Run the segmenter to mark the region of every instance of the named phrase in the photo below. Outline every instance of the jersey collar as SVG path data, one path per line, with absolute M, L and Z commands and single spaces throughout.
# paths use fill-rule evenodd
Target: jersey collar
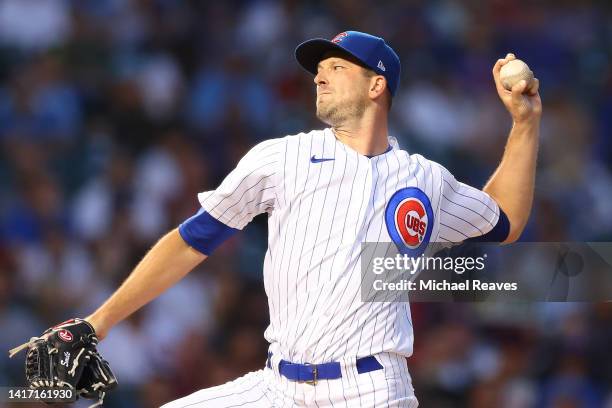
M 335 142 L 340 143 L 348 149 L 355 152 L 360 156 L 370 159 L 380 157 L 390 152 L 395 149 L 399 148 L 398 143 L 396 138 L 392 136 L 388 136 L 389 145 L 385 151 L 377 155 L 364 155 L 355 151 L 355 150 L 338 139 L 333 131 L 332 127 L 324 129 L 324 133 L 328 135 L 333 138 Z

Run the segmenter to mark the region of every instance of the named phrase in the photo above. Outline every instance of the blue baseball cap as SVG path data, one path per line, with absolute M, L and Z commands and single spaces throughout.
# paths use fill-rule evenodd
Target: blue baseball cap
M 336 50 L 347 53 L 358 60 L 370 69 L 386 78 L 388 89 L 393 97 L 396 93 L 399 83 L 401 68 L 399 57 L 391 47 L 385 43 L 384 39 L 366 33 L 355 31 L 346 31 L 336 35 L 332 40 L 328 40 L 320 38 L 308 40 L 298 45 L 295 51 L 295 56 L 299 64 L 310 73 L 317 75 L 317 67 L 326 52 Z

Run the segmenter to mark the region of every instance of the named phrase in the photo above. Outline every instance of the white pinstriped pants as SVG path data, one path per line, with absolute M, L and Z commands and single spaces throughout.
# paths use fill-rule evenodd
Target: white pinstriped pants
M 345 408 L 394 407 L 416 408 L 418 404 L 409 374 L 405 357 L 389 353 L 382 353 L 375 356 L 382 365 L 384 369 L 358 374 L 354 363 L 341 362 L 342 378 L 331 380 L 319 380 L 316 385 L 288 380 L 278 373 L 278 358 L 273 357 L 272 364 L 273 369 L 267 368 L 249 373 L 237 379 L 221 385 L 201 390 L 182 398 L 165 404 L 160 408 L 226 408 L 237 407 L 244 408 L 329 407 Z

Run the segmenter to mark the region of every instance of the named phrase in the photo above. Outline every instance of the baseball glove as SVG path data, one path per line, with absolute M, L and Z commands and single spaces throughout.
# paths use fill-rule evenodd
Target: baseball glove
M 108 364 L 100 355 L 97 350 L 98 339 L 92 326 L 83 319 L 71 319 L 47 330 L 39 337 L 34 337 L 28 342 L 9 351 L 10 358 L 27 348 L 25 369 L 28 385 L 33 388 L 45 387 L 70 388 L 77 397 L 99 400 L 92 407 L 101 405 L 106 392 L 117 386 L 117 381 Z

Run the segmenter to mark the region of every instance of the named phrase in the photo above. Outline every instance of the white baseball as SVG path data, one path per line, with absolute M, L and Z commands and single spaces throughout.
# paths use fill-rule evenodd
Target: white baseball
M 524 79 L 529 84 L 534 77 L 533 72 L 529 68 L 527 64 L 521 60 L 515 59 L 510 61 L 501 67 L 500 74 L 500 78 L 501 82 L 505 89 L 511 90 L 514 85 L 520 81 Z

